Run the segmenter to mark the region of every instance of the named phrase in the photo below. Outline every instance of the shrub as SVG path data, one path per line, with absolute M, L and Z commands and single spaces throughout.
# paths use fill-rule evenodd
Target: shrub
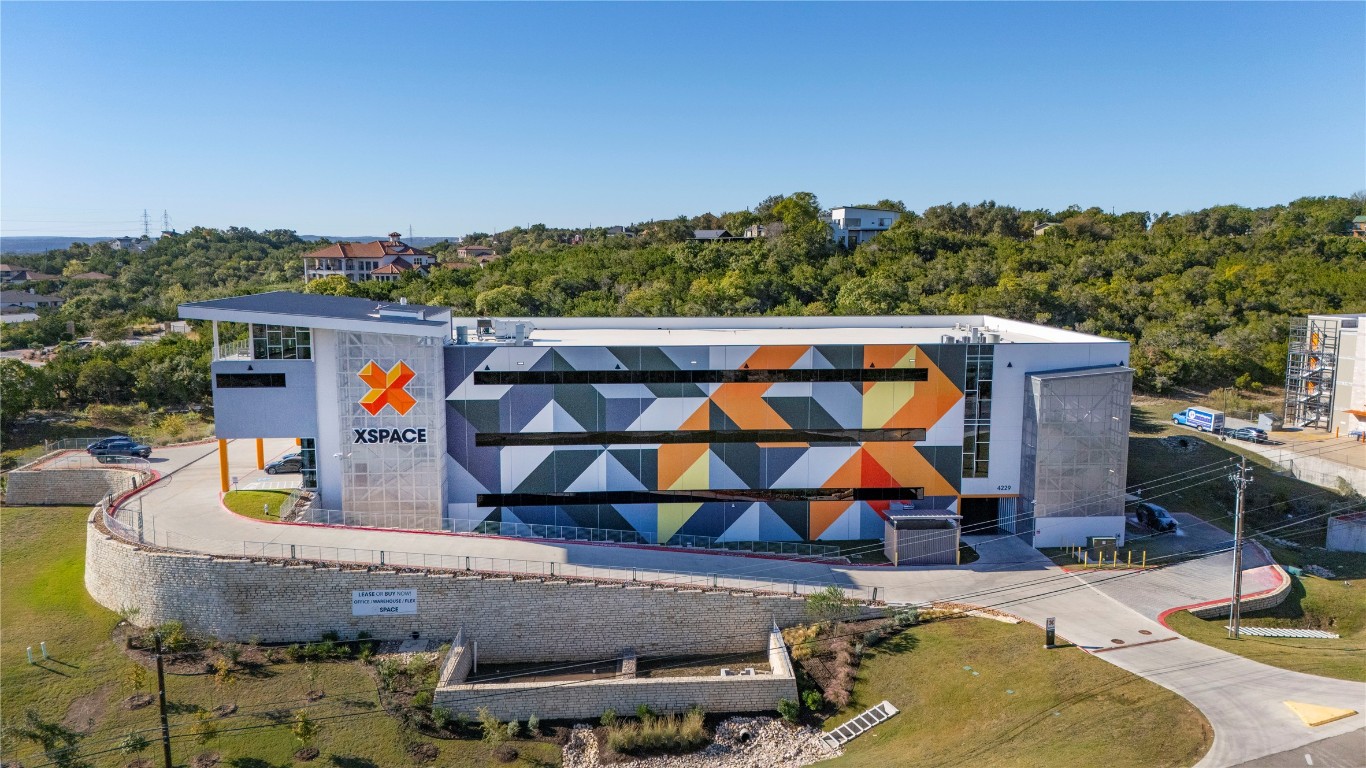
M 167 621 L 158 626 L 157 630 L 161 635 L 163 649 L 173 653 L 190 649 L 193 645 L 193 640 L 179 621 Z
M 648 722 L 653 720 L 657 715 L 648 705 L 642 704 L 636 708 L 636 716 L 643 722 Z
M 692 709 L 683 716 L 653 717 L 647 721 L 623 724 L 611 728 L 607 735 L 608 748 L 618 753 L 627 754 L 642 752 L 685 752 L 695 750 L 705 745 L 710 739 L 704 728 L 704 713 L 698 709 Z
M 873 647 L 881 643 L 886 638 L 881 629 L 873 629 L 863 635 L 863 645 L 867 647 Z
M 433 723 L 437 729 L 445 730 L 452 721 L 453 717 L 453 713 L 448 709 L 439 705 L 434 705 L 431 709 L 431 715 Z
M 301 647 L 297 644 L 291 644 L 285 648 L 284 653 L 287 660 L 292 663 L 298 663 L 303 657 L 303 652 Z
M 819 633 L 819 625 L 807 625 L 788 628 L 782 632 L 785 641 L 789 648 L 793 660 L 800 660 L 811 657 L 815 649 L 815 640 Z
M 488 709 L 484 707 L 480 707 L 476 712 L 484 740 L 495 743 L 500 742 L 504 739 L 506 733 L 502 724 L 499 720 L 490 713 Z
M 824 705 L 824 700 L 819 690 L 812 688 L 804 691 L 801 695 L 802 701 L 808 710 L 815 712 L 820 711 Z
M 518 738 L 521 733 L 521 727 L 519 722 L 515 719 L 506 723 L 506 734 L 509 739 L 513 739 Z
M 787 722 L 796 722 L 798 718 L 800 710 L 797 702 L 789 699 L 781 699 L 777 705 L 778 712 Z
M 433 695 L 431 691 L 425 690 L 421 690 L 416 693 L 413 699 L 413 706 L 424 709 L 432 705 Z
M 510 763 L 518 759 L 519 753 L 517 749 L 510 744 L 504 743 L 500 743 L 493 751 L 493 756 L 499 763 Z
M 617 724 L 617 715 L 614 709 L 608 708 L 602 715 L 600 719 L 600 724 L 604 727 L 612 728 Z
M 529 736 L 534 738 L 539 735 L 540 728 L 539 725 L 539 719 L 537 715 L 533 714 L 528 718 L 526 727 Z
M 334 630 L 330 630 L 321 634 L 320 639 L 323 642 L 330 642 L 335 643 L 341 640 L 340 634 Z
M 918 609 L 914 607 L 907 607 L 893 612 L 893 619 L 898 627 L 908 627 L 918 624 L 920 618 Z

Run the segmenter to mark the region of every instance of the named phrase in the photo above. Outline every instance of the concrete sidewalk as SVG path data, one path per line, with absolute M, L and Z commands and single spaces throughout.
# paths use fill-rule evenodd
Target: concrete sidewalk
M 1071 575 L 1013 536 L 964 537 L 982 556 L 972 565 L 904 568 L 844 566 L 662 550 L 433 533 L 402 532 L 269 523 L 233 515 L 219 504 L 219 471 L 213 445 L 162 450 L 173 476 L 139 493 L 126 509 L 142 508 L 145 528 L 161 543 L 180 548 L 236 556 L 268 544 L 292 544 L 335 551 L 349 549 L 554 563 L 588 576 L 601 566 L 658 570 L 651 578 L 697 578 L 683 574 L 708 574 L 721 587 L 773 589 L 788 580 L 838 584 L 893 603 L 947 601 L 996 608 L 1039 625 L 1052 616 L 1063 638 L 1100 658 L 1173 690 L 1199 708 L 1215 729 L 1214 745 L 1200 766 L 1230 766 L 1363 728 L 1366 717 L 1359 715 L 1314 729 L 1308 728 L 1282 704 L 1287 699 L 1362 710 L 1366 685 L 1317 677 L 1272 668 L 1183 638 L 1154 621 L 1161 610 L 1230 595 L 1229 565 L 1215 557 L 1152 571 L 1110 571 Z M 250 441 L 234 441 L 230 448 L 230 471 L 243 485 L 261 477 Z M 295 450 L 291 440 L 269 440 L 268 458 Z

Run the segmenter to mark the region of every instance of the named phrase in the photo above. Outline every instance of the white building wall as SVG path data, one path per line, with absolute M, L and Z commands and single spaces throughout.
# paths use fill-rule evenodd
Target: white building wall
M 318 493 L 321 506 L 326 509 L 340 509 L 342 505 L 342 459 L 348 449 L 340 443 L 340 423 L 337 366 L 337 331 L 322 329 L 312 329 L 313 351 L 317 389 L 316 403 L 318 428 L 316 458 L 318 470 Z

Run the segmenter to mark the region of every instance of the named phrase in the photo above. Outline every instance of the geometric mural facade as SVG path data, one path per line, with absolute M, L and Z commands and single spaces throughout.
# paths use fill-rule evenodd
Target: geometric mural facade
M 801 541 L 880 538 L 885 514 L 897 505 L 954 510 L 961 485 L 962 415 L 966 345 L 849 345 L 586 347 L 446 346 L 448 528 L 468 531 L 483 520 L 638 532 L 646 540 L 664 542 L 679 536 L 703 536 L 725 541 Z

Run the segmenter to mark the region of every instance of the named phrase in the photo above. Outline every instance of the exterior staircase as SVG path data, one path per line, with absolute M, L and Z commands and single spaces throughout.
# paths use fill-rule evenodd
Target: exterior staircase
M 899 710 L 889 702 L 885 700 L 829 732 L 821 735 L 821 741 L 832 750 L 836 750 L 846 743 L 897 714 Z

